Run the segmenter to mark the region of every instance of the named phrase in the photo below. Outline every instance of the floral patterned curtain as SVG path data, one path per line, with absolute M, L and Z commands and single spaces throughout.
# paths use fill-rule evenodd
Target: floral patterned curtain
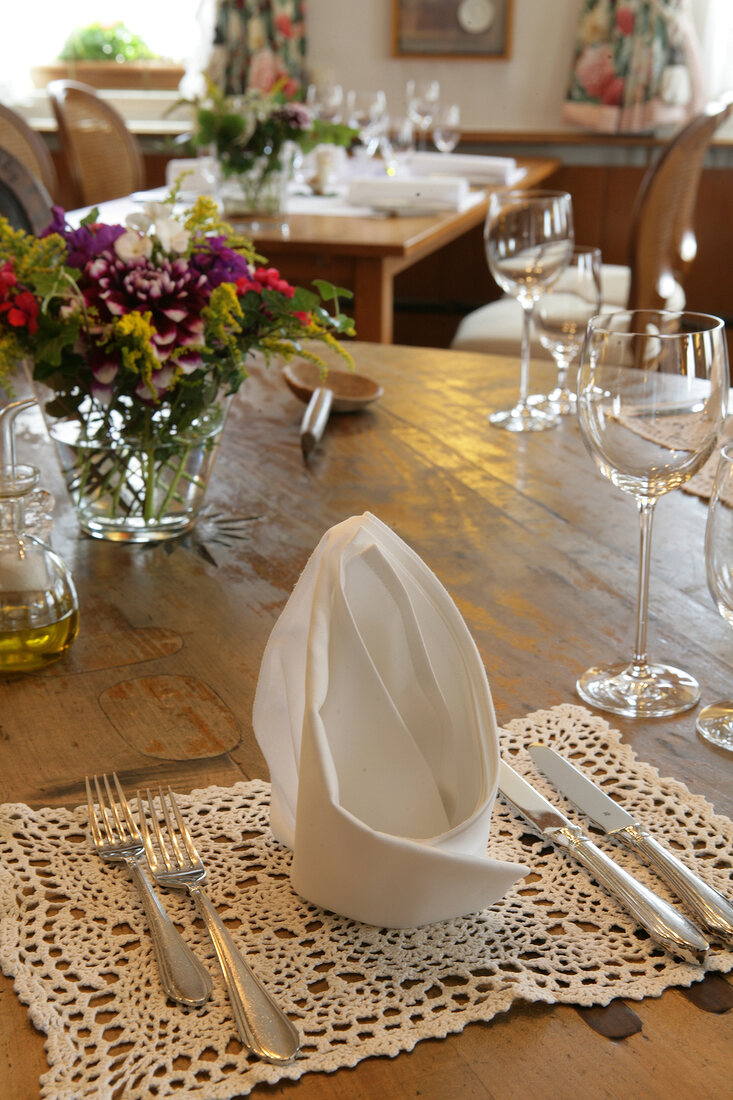
M 699 45 L 687 0 L 584 0 L 579 23 L 571 80 L 563 110 L 564 119 L 599 131 L 625 133 L 652 131 L 658 126 L 683 122 L 703 107 L 705 101 Z
M 209 75 L 226 94 L 239 95 L 251 86 L 267 92 L 280 80 L 285 80 L 284 92 L 292 96 L 302 84 L 306 46 L 305 29 L 305 0 L 217 0 L 214 24 L 214 46 L 208 66 Z

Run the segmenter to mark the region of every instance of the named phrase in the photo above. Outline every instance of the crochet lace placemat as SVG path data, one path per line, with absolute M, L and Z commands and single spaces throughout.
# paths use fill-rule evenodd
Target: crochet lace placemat
M 257 1084 L 350 1066 L 371 1055 L 396 1055 L 428 1037 L 445 1037 L 473 1021 L 487 1021 L 516 1001 L 602 1005 L 618 997 L 637 999 L 700 980 L 702 969 L 673 959 L 655 946 L 569 856 L 535 834 L 497 797 L 489 852 L 498 859 L 526 861 L 532 872 L 494 907 L 478 914 L 414 930 L 380 930 L 319 910 L 293 894 L 289 879 L 290 854 L 274 841 L 268 825 L 269 784 L 253 781 L 180 795 L 181 804 L 210 872 L 210 894 L 254 969 L 301 1028 L 302 1054 L 289 1066 L 273 1067 L 257 1060 L 240 1045 L 210 944 L 185 895 L 166 894 L 166 904 L 182 931 L 213 972 L 214 996 L 204 1009 L 184 1009 L 167 1001 L 159 985 L 139 898 L 123 866 L 103 862 L 90 850 L 84 812 L 6 804 L 0 807 L 0 962 L 36 1026 L 45 1033 L 49 1070 L 41 1079 L 42 1097 L 57 1100 L 122 1096 L 127 1100 L 182 1096 L 220 1100 L 247 1093 Z M 536 739 L 550 742 L 593 777 L 619 776 L 615 792 L 621 803 L 723 893 L 733 894 L 733 824 L 681 784 L 639 761 L 604 720 L 577 706 L 563 705 L 511 722 L 501 733 L 502 754 L 576 821 L 578 816 L 533 768 L 524 747 Z M 654 876 L 611 840 L 600 842 L 621 863 L 669 900 L 674 900 Z M 706 964 L 711 971 L 733 969 L 733 951 L 713 948 Z

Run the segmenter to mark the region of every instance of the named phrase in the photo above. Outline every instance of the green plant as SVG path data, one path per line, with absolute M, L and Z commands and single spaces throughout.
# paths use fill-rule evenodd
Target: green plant
M 129 61 L 148 60 L 157 57 L 140 37 L 130 32 L 124 24 L 120 22 L 113 25 L 104 25 L 96 23 L 73 31 L 67 40 L 59 56 L 61 61 L 114 61 L 120 63 Z

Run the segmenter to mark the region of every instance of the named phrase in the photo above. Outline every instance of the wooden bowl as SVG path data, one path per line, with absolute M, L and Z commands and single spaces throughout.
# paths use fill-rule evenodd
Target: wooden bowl
M 383 395 L 383 388 L 370 378 L 354 372 L 329 369 L 324 378 L 316 364 L 301 360 L 286 364 L 282 372 L 286 383 L 292 392 L 301 400 L 307 403 L 310 399 L 314 390 L 321 386 L 333 392 L 332 410 L 336 412 L 347 412 L 356 411 L 376 400 Z

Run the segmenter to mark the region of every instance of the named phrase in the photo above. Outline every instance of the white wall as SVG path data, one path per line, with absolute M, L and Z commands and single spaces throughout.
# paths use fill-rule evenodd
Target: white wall
M 524 131 L 569 129 L 561 121 L 561 108 L 571 67 L 576 26 L 582 0 L 514 0 L 513 28 L 510 59 L 504 60 L 439 60 L 392 57 L 392 0 L 308 0 L 307 24 L 309 63 L 314 76 L 329 78 L 347 88 L 362 89 L 382 87 L 387 94 L 391 112 L 398 113 L 404 109 L 404 89 L 407 79 L 437 78 L 440 82 L 442 97 L 461 104 L 463 129 Z
M 513 28 L 510 57 L 506 60 L 429 60 L 392 57 L 392 0 L 308 0 L 307 23 L 309 61 L 313 74 L 354 89 L 384 88 L 393 114 L 404 110 L 404 89 L 407 79 L 439 78 L 444 99 L 461 103 L 463 129 L 498 131 L 539 131 L 578 130 L 563 123 L 561 110 L 572 63 L 575 34 L 583 0 L 513 0 Z M 711 96 L 731 84 L 731 73 L 714 72 L 713 51 L 729 65 L 733 50 L 733 0 L 690 0 L 690 10 L 706 52 L 706 75 Z

